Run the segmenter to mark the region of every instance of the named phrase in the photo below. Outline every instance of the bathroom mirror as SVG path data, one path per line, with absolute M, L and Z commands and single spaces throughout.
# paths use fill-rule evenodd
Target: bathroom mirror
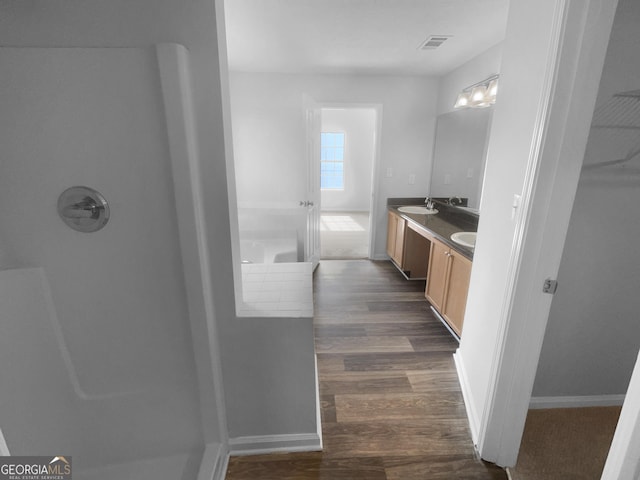
M 455 196 L 468 199 L 468 207 L 479 210 L 484 173 L 487 145 L 493 108 L 466 108 L 439 115 L 437 119 L 436 132 L 430 190 L 428 194 L 432 197 L 450 197 Z

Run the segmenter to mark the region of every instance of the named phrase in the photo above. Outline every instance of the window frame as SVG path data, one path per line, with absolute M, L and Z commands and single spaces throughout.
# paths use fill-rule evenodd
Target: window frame
M 346 183 L 345 161 L 346 145 L 346 132 L 342 131 L 321 131 L 320 150 L 320 187 L 321 191 L 344 191 Z M 322 138 L 324 134 L 333 134 L 342 136 L 342 142 L 341 146 L 342 152 L 342 160 L 323 160 L 322 158 L 323 148 L 340 148 L 340 146 L 335 147 L 323 145 Z M 322 168 L 324 163 L 333 163 L 342 165 L 342 181 L 340 187 L 323 187 L 323 179 Z

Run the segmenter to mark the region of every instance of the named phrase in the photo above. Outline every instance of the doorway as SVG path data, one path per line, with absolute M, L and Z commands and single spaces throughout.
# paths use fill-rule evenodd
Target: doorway
M 637 207 L 640 161 L 640 94 L 638 45 L 640 38 L 637 28 L 640 11 L 637 1 L 619 0 L 609 40 L 576 194 L 558 274 L 562 286 L 553 298 L 532 392 L 531 406 L 547 408 L 547 416 L 563 414 L 565 419 L 574 407 L 575 429 L 586 429 L 585 433 L 570 439 L 579 446 L 579 438 L 588 439 L 590 448 L 600 440 L 600 451 L 588 456 L 594 459 L 598 453 L 601 460 L 592 467 L 591 477 L 600 477 L 608 449 L 635 364 L 639 347 L 640 327 L 636 319 L 640 301 L 635 293 L 639 281 L 636 263 L 629 261 L 635 254 L 639 215 Z M 521 457 L 547 465 L 556 462 L 571 466 L 560 452 L 532 450 L 529 438 L 544 435 L 553 436 L 559 421 L 547 422 L 540 433 L 532 427 L 541 412 L 529 411 Z M 579 464 L 570 468 L 583 469 L 589 464 L 581 458 Z M 526 472 L 528 466 L 520 459 L 516 468 Z
M 371 250 L 371 228 L 374 168 L 376 155 L 376 134 L 378 119 L 377 109 L 373 107 L 341 106 L 321 107 L 321 214 L 320 231 L 321 259 L 356 259 L 369 258 Z

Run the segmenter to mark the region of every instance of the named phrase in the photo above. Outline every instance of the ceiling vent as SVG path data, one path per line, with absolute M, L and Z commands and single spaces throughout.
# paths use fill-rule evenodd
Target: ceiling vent
M 432 35 L 425 40 L 418 48 L 420 50 L 430 50 L 435 49 L 439 47 L 447 40 L 452 36 L 450 35 Z

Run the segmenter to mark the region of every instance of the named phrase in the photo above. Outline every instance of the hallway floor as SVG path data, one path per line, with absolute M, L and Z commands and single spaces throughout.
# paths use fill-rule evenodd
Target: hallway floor
M 369 212 L 328 212 L 322 211 L 321 216 L 320 234 L 321 256 L 322 259 L 364 259 L 369 257 Z
M 319 480 L 423 480 L 454 479 L 459 480 L 506 479 L 505 471 L 480 460 L 475 456 L 452 356 L 458 344 L 429 310 L 424 294 L 424 281 L 408 281 L 388 262 L 334 260 L 321 262 L 314 277 L 316 348 L 318 356 L 324 450 L 320 452 L 235 457 L 230 459 L 227 480 Z

